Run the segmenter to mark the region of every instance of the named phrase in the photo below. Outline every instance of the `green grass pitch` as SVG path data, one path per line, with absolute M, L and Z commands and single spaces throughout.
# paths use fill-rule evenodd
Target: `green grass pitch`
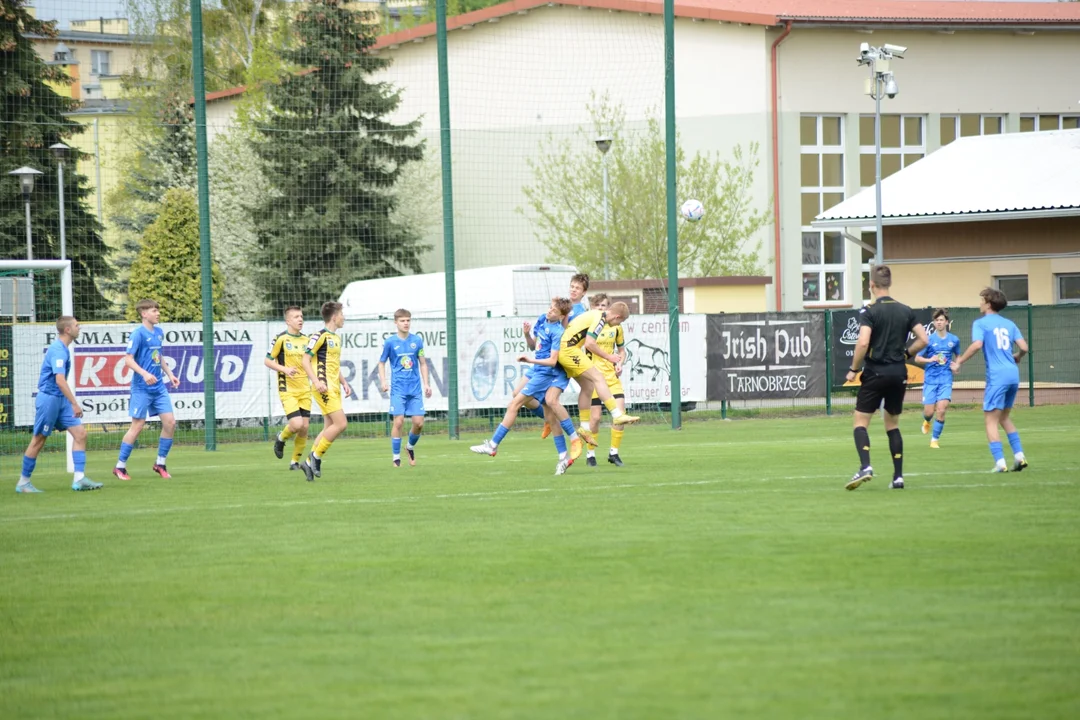
M 1080 718 L 1080 451 L 1077 407 L 1018 409 L 1016 417 L 1032 468 L 1020 474 L 993 475 L 979 411 L 951 413 L 940 450 L 930 450 L 916 410 L 904 416 L 907 491 L 888 490 L 890 463 L 880 419 L 871 432 L 877 479 L 853 493 L 842 488 L 857 464 L 848 417 L 689 423 L 678 433 L 656 426 L 630 428 L 624 442 L 625 468 L 579 464 L 554 478 L 554 447 L 531 431 L 511 433 L 494 460 L 467 451 L 482 436 L 423 438 L 416 467 L 391 468 L 388 441 L 343 439 L 326 455 L 323 478 L 311 485 L 274 458 L 268 444 L 223 446 L 215 453 L 179 446 L 170 456 L 171 482 L 151 476 L 152 449 L 136 450 L 128 484 L 108 475 L 115 453 L 91 452 L 89 475 L 107 484 L 99 493 L 72 493 L 58 454 L 44 459 L 34 478 L 44 495 L 15 495 L 18 457 L 6 456 L 0 507 L 0 718 L 875 718 Z

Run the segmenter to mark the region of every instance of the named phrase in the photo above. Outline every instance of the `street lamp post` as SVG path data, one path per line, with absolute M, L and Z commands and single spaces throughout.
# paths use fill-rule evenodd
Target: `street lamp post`
M 602 162 L 604 233 L 605 240 L 604 255 L 604 279 L 610 279 L 608 256 L 609 251 L 607 243 L 610 233 L 609 188 L 609 178 L 606 157 L 614 139 L 608 135 L 603 135 L 596 138 L 594 142 L 601 154 Z
M 883 94 L 892 99 L 898 94 L 898 87 L 891 69 L 891 59 L 904 59 L 907 47 L 887 44 L 879 48 L 871 46 L 867 43 L 862 43 L 857 61 L 860 66 L 867 64 L 870 68 L 870 77 L 866 84 L 866 93 L 875 100 L 875 176 L 876 248 L 874 265 L 884 264 L 883 244 L 881 182 L 881 99 Z
M 33 260 L 31 216 L 30 209 L 30 197 L 34 186 L 35 176 L 44 174 L 42 172 L 30 167 L 24 166 L 7 173 L 19 177 L 25 208 L 27 255 L 27 260 Z M 29 271 L 28 276 L 31 281 L 31 287 L 33 287 L 33 272 Z M 36 321 L 35 317 L 31 314 L 31 322 Z
M 66 235 L 65 216 L 64 193 L 64 160 L 68 152 L 72 148 L 62 143 L 56 143 L 49 148 L 57 159 L 58 163 L 58 184 L 59 206 L 60 244 L 60 259 L 66 259 Z

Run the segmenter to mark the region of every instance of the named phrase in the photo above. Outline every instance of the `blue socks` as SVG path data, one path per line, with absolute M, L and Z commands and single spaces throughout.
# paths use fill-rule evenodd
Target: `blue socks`
M 1007 439 L 1014 454 L 1019 454 L 1023 452 L 1019 434 L 1018 432 L 1014 432 L 1007 435 Z
M 567 448 L 565 436 L 560 434 L 554 437 L 554 442 L 558 452 L 561 458 L 567 451 Z
M 560 425 L 566 435 L 572 437 L 576 435 L 576 430 L 572 421 L 568 418 L 561 421 Z
M 400 456 L 401 448 L 401 438 L 392 438 L 391 442 L 392 444 L 392 453 L 395 458 Z
M 77 473 L 81 473 L 85 472 L 86 460 L 86 451 L 72 451 L 74 470 Z
M 944 421 L 939 421 L 935 419 L 932 426 L 932 439 L 937 440 L 939 439 L 943 430 L 944 425 Z
M 544 419 L 545 417 L 545 412 L 543 404 L 539 405 L 531 411 L 535 416 Z
M 1004 456 L 1003 447 L 1001 442 L 990 442 L 989 445 L 990 450 L 996 462 L 1004 462 Z
M 129 458 L 134 448 L 133 445 L 122 441 L 120 449 L 119 458 L 119 462 L 125 463 Z
M 509 429 L 500 423 L 500 425 L 496 429 L 492 439 L 492 443 L 497 446 L 505 437 L 509 431 Z
M 28 479 L 31 477 L 36 465 L 36 458 L 29 458 L 24 455 L 22 465 L 22 472 L 21 477 Z
M 173 444 L 173 439 L 159 438 L 158 456 L 163 459 L 166 458 Z
M 413 448 L 417 444 L 420 438 L 420 434 L 414 434 L 410 432 L 408 435 L 408 446 Z

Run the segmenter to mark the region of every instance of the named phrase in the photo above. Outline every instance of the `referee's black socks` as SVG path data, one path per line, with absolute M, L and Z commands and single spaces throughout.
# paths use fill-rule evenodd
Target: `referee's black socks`
M 870 442 L 868 432 L 865 427 L 856 427 L 854 430 L 854 437 L 855 443 L 860 460 L 860 469 L 870 466 Z
M 903 476 L 903 442 L 900 428 L 887 431 L 890 451 L 893 459 L 894 469 L 894 479 L 899 478 Z

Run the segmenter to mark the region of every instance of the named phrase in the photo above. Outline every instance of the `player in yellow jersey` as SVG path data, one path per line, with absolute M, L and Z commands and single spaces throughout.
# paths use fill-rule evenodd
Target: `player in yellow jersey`
M 563 334 L 559 354 L 559 362 L 569 378 L 576 380 L 579 385 L 579 416 L 581 420 L 580 436 L 591 435 L 588 421 L 591 411 L 591 393 L 595 390 L 601 402 L 610 411 L 615 427 L 635 422 L 640 418 L 628 415 L 618 407 L 600 371 L 593 363 L 593 357 L 600 357 L 614 364 L 620 363 L 620 357 L 602 350 L 597 343 L 597 337 L 607 327 L 618 327 L 629 315 L 629 309 L 624 302 L 615 302 L 607 311 L 591 310 L 575 317 L 568 325 Z
M 266 367 L 276 372 L 279 396 L 288 422 L 275 439 L 274 452 L 277 458 L 282 459 L 285 443 L 291 436 L 295 440 L 289 470 L 299 470 L 308 435 L 311 404 L 311 383 L 304 371 L 302 362 L 308 338 L 302 334 L 303 316 L 301 308 L 291 305 L 284 312 L 286 330 L 275 337 L 264 361 Z
M 597 336 L 597 343 L 602 350 L 618 357 L 620 362 L 614 364 L 599 356 L 593 358 L 594 364 L 600 371 L 608 388 L 611 392 L 619 410 L 625 411 L 625 395 L 621 381 L 622 364 L 625 360 L 623 325 L 614 326 L 607 325 Z M 622 427 L 613 425 L 611 429 L 611 444 L 608 455 L 608 462 L 619 467 L 623 466 L 619 453 L 623 434 Z M 589 423 L 594 438 L 598 434 L 602 413 L 602 405 L 599 397 L 594 389 Z M 610 303 L 609 297 L 604 293 L 598 293 L 590 298 L 591 309 L 595 310 L 606 311 Z M 597 466 L 594 448 L 589 447 L 586 464 L 590 466 Z
M 321 460 L 333 442 L 347 428 L 347 421 L 342 404 L 342 397 L 348 397 L 352 391 L 348 383 L 340 373 L 341 337 L 335 332 L 344 326 L 343 305 L 338 302 L 325 302 L 320 310 L 326 328 L 310 337 L 302 361 L 305 372 L 311 381 L 315 398 L 324 417 L 324 427 L 316 439 L 311 453 L 301 467 L 308 481 L 321 476 Z

